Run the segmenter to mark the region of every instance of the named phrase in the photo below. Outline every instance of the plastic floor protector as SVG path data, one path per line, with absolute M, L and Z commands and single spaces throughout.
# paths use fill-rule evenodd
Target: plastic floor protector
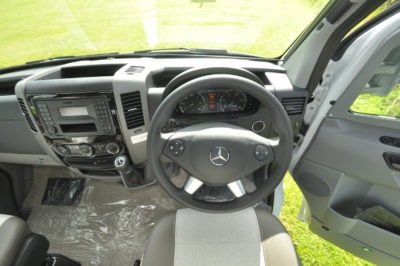
M 154 186 L 135 191 L 128 191 L 120 183 L 109 183 L 92 180 L 87 180 L 80 203 L 75 206 L 51 206 L 39 204 L 46 188 L 47 180 L 51 175 L 53 171 L 49 170 L 44 167 L 37 167 L 34 171 L 34 182 L 33 187 L 24 204 L 26 208 L 33 209 L 28 219 L 28 223 L 32 231 L 46 236 L 50 242 L 49 253 L 56 253 L 64 255 L 85 265 L 133 265 L 136 259 L 140 259 L 143 254 L 148 236 L 156 222 L 166 214 L 181 207 L 176 201 L 171 198 L 158 186 Z M 56 171 L 58 177 L 60 172 Z

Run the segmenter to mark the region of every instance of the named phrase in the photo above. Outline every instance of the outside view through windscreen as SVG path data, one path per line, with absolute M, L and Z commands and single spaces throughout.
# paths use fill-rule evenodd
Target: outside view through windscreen
M 324 0 L 172 0 L 165 1 L 155 0 L 80 1 L 76 0 L 18 0 L 2 0 L 0 4 L 1 15 L 0 20 L 0 68 L 24 63 L 30 61 L 59 56 L 80 55 L 113 52 L 131 52 L 136 50 L 178 47 L 201 48 L 219 48 L 237 52 L 251 53 L 271 58 L 280 56 L 315 17 L 328 1 Z

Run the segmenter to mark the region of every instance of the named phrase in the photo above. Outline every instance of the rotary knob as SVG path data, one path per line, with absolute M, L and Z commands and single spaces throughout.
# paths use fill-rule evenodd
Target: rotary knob
M 94 152 L 94 150 L 92 146 L 88 144 L 81 144 L 79 147 L 79 151 L 80 155 L 88 157 L 92 156 Z
M 57 144 L 56 149 L 61 155 L 65 156 L 69 154 L 70 152 L 70 150 L 68 149 L 69 148 L 63 145 L 58 145 Z
M 106 149 L 107 153 L 112 154 L 114 155 L 119 153 L 120 149 L 120 147 L 118 143 L 114 142 L 110 142 L 106 145 Z

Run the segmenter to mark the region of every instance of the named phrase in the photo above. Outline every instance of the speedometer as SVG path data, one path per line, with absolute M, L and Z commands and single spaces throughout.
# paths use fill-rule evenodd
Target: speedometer
M 221 110 L 224 112 L 237 112 L 242 111 L 246 108 L 247 100 L 246 95 L 239 90 L 235 89 L 230 89 L 225 92 L 221 97 L 219 102 Z
M 183 114 L 198 113 L 202 113 L 207 108 L 207 104 L 206 101 L 203 96 L 198 93 L 193 93 L 189 95 L 183 98 L 183 99 L 178 105 L 180 110 Z

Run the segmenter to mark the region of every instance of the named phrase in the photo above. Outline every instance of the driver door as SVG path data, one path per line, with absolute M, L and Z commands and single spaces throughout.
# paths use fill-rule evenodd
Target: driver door
M 294 154 L 290 172 L 305 196 L 301 215 L 313 232 L 336 245 L 364 259 L 382 265 L 400 265 L 400 77 L 400 13 L 397 12 L 358 36 L 331 59 L 323 75 L 322 80 L 314 92 L 314 101 L 309 104 L 305 116 L 305 125 L 309 127 Z

